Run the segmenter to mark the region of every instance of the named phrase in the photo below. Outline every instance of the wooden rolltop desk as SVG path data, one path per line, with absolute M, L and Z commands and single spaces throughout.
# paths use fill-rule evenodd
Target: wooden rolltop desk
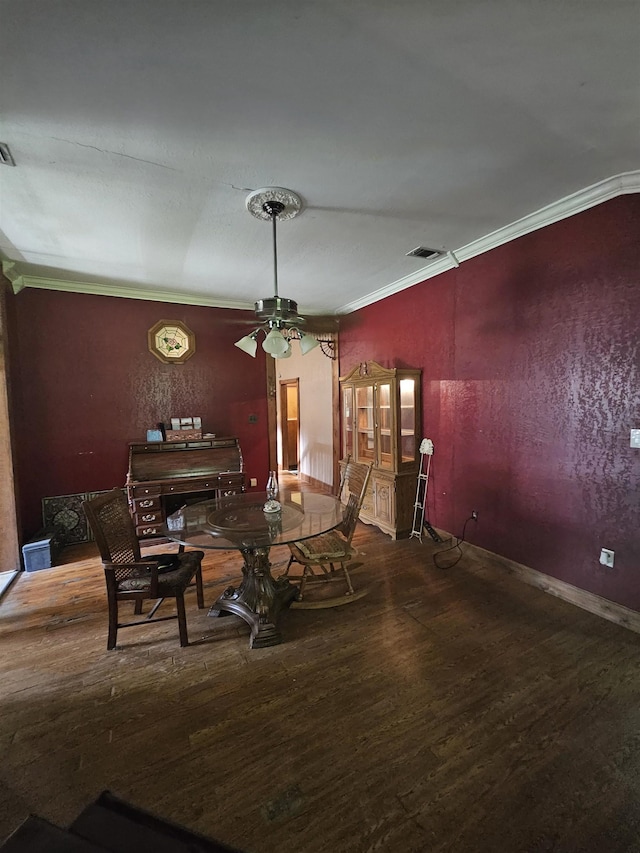
M 165 442 L 133 443 L 129 444 L 129 461 L 126 487 L 130 509 L 139 539 L 161 535 L 161 528 L 167 516 L 185 504 L 244 491 L 245 483 L 241 450 L 237 437 L 218 438 Z

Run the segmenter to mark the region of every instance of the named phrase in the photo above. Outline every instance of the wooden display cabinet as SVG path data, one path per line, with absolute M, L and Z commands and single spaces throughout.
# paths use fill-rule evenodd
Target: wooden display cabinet
M 341 379 L 342 450 L 345 459 L 350 456 L 359 463 L 374 462 L 370 482 L 360 515 L 362 521 L 376 525 L 395 539 L 408 536 L 411 530 L 418 472 L 421 423 L 421 373 L 420 369 L 385 368 L 374 361 L 359 364 Z

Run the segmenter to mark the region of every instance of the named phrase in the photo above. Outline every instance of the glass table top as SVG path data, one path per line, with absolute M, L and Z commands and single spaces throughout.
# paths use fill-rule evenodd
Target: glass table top
M 268 499 L 265 492 L 249 492 L 191 504 L 182 508 L 168 517 L 163 532 L 169 539 L 200 548 L 234 549 L 268 547 L 306 539 L 335 528 L 342 520 L 343 509 L 339 499 L 329 495 L 293 491 L 282 489 L 278 499 L 282 508 L 277 512 L 265 512 L 263 508 Z

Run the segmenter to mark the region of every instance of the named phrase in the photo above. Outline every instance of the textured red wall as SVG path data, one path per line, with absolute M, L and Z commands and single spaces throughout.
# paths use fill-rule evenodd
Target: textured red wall
M 124 485 L 127 469 L 128 442 L 146 438 L 146 430 L 174 416 L 201 416 L 204 431 L 239 436 L 247 475 L 264 484 L 268 471 L 268 444 L 265 366 L 261 350 L 255 361 L 232 345 L 245 330 L 232 321 L 248 316 L 244 312 L 31 289 L 25 289 L 14 297 L 15 360 L 17 422 L 16 427 L 23 534 L 29 537 L 41 524 L 41 498 L 109 488 Z M 182 320 L 196 335 L 196 352 L 184 365 L 164 364 L 148 351 L 147 332 L 159 319 Z M 249 423 L 250 414 L 258 417 L 257 423 Z
M 459 267 L 350 315 L 341 326 L 340 367 L 342 375 L 359 362 L 373 359 L 387 366 L 410 366 L 423 368 L 423 435 L 435 441 L 428 509 L 431 523 L 459 534 L 472 509 L 479 510 L 479 522 L 467 524 L 467 538 L 478 545 L 636 610 L 640 610 L 640 451 L 629 448 L 630 428 L 640 428 L 640 196 L 630 194 L 545 228 L 464 263 Z M 615 551 L 615 568 L 602 568 L 598 559 L 602 546 Z

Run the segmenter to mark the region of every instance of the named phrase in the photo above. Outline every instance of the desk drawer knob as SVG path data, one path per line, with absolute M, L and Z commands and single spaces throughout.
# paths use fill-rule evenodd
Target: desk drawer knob
M 151 507 L 153 504 L 153 500 L 144 500 L 139 503 L 140 507 L 145 508 Z

